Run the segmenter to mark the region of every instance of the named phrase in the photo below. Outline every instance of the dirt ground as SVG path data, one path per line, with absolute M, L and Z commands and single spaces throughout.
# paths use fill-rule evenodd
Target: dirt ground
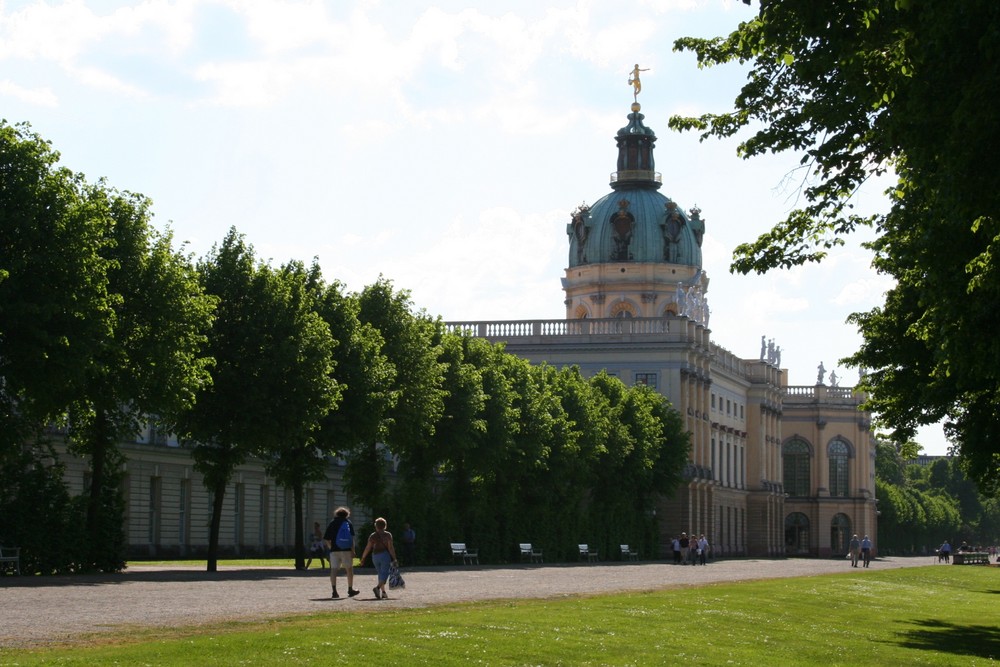
M 391 599 L 376 601 L 373 594 L 374 572 L 371 568 L 356 571 L 355 586 L 362 594 L 346 599 L 347 584 L 342 573 L 337 587 L 343 598 L 332 600 L 328 571 L 315 568 L 307 571 L 267 568 L 224 567 L 212 574 L 198 568 L 131 566 L 122 574 L 63 577 L 0 577 L 0 655 L 3 647 L 26 647 L 80 640 L 91 634 L 127 632 L 130 627 L 188 626 L 226 620 L 250 620 L 319 612 L 347 613 L 386 607 L 420 607 L 451 602 L 528 597 L 551 597 L 657 589 L 717 582 L 804 576 L 849 571 L 860 577 L 877 570 L 935 565 L 931 558 L 889 558 L 874 560 L 870 570 L 851 569 L 847 560 L 791 559 L 747 559 L 712 561 L 706 566 L 683 566 L 660 562 L 420 568 L 402 571 L 407 587 L 389 593 Z

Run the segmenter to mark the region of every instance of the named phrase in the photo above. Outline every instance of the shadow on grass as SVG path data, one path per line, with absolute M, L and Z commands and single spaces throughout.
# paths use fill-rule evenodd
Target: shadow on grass
M 959 656 L 970 656 L 988 659 L 1000 657 L 1000 628 L 981 625 L 960 625 L 943 621 L 928 620 L 915 622 L 917 628 L 900 632 L 898 645 L 907 648 L 939 652 Z

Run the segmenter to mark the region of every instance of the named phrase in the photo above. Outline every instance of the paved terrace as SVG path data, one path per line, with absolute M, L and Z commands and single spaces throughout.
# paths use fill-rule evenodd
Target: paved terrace
M 407 588 L 390 592 L 390 600 L 376 601 L 371 590 L 376 580 L 372 568 L 357 570 L 354 586 L 362 591 L 356 598 L 331 599 L 328 572 L 316 568 L 303 572 L 285 569 L 224 567 L 215 573 L 206 573 L 203 567 L 158 567 L 133 565 L 123 574 L 56 577 L 0 577 L 0 647 L 27 647 L 74 640 L 93 633 L 122 633 L 130 627 L 184 626 L 227 620 L 254 620 L 321 612 L 349 613 L 380 608 L 410 608 L 453 602 L 499 599 L 555 597 L 670 588 L 719 582 L 806 576 L 847 571 L 861 577 L 878 570 L 935 565 L 930 557 L 912 558 L 887 557 L 873 562 L 870 570 L 850 568 L 848 560 L 814 559 L 760 560 L 751 559 L 712 561 L 706 566 L 680 566 L 662 562 L 444 567 L 403 570 Z M 338 591 L 346 595 L 346 583 L 341 575 Z

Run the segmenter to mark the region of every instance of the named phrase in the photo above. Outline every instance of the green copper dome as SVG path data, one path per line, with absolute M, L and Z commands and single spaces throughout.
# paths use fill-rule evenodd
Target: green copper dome
M 661 185 L 660 173 L 655 172 L 653 149 L 656 139 L 655 133 L 644 125 L 638 104 L 633 104 L 628 124 L 617 132 L 618 157 L 617 170 L 611 176 L 612 191 L 590 206 L 583 205 L 575 211 L 567 228 L 570 243 L 569 267 L 603 263 L 634 262 L 677 264 L 702 268 L 701 244 L 704 232 L 704 223 L 697 208 L 685 213 L 680 206 L 658 191 Z

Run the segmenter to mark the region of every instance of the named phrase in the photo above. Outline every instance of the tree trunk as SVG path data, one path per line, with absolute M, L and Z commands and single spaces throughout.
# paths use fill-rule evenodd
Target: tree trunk
M 217 572 L 217 564 L 219 537 L 223 504 L 226 486 L 226 482 L 223 481 L 216 484 L 213 490 L 214 501 L 211 521 L 208 553 L 207 562 L 207 572 Z
M 295 481 L 292 486 L 294 502 L 295 524 L 295 570 L 301 570 L 305 569 L 305 553 L 304 536 L 303 513 L 303 484 L 299 481 Z

